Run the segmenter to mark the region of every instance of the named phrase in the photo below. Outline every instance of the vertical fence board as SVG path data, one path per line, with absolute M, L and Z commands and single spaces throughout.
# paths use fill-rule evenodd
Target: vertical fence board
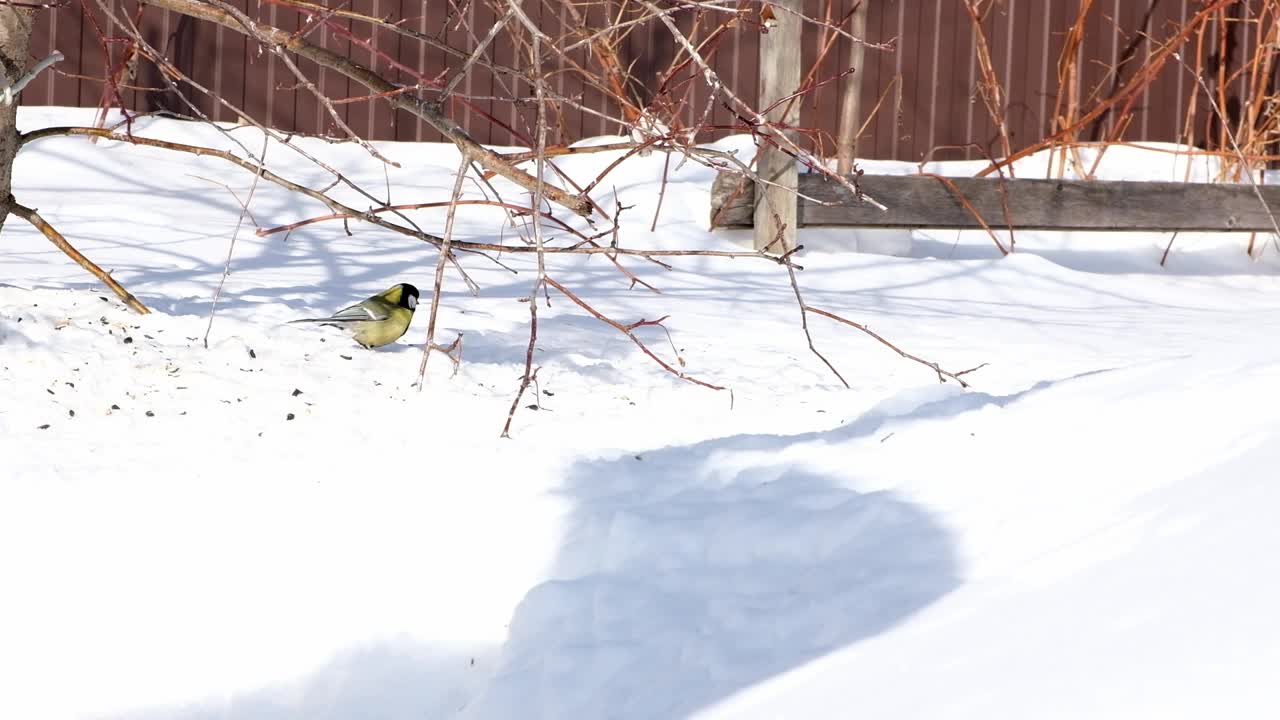
M 798 186 L 797 168 L 793 155 L 766 144 L 760 150 L 757 162 L 758 175 L 772 184 L 758 188 L 755 197 L 754 245 L 757 250 L 783 254 L 795 247 L 797 231 L 797 199 L 795 191 Z M 801 64 L 793 49 L 801 41 L 803 23 L 794 13 L 779 10 L 774 19 L 776 25 L 760 40 L 760 65 L 761 71 L 760 102 L 763 107 L 777 106 L 764 115 L 770 121 L 794 127 L 799 118 L 799 104 L 777 102 L 793 92 L 801 78 Z M 780 0 L 779 7 L 795 11 L 803 7 L 801 0 Z M 785 133 L 794 143 L 798 138 L 798 134 L 789 130 Z

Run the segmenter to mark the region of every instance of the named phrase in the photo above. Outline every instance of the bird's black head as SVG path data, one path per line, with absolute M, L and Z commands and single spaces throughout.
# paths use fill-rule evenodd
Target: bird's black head
M 401 291 L 398 305 L 411 310 L 415 309 L 418 303 L 419 297 L 419 292 L 417 288 L 411 284 L 401 282 L 400 287 Z

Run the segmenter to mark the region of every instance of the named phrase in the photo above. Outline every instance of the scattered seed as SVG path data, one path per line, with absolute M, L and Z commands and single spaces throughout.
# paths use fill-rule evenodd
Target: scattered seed
M 286 417 L 286 421 L 291 421 L 295 419 L 295 414 L 293 413 L 288 413 Z
M 38 426 L 38 429 L 44 430 L 50 428 L 50 424 L 45 424 Z
M 533 410 L 538 410 L 542 409 L 538 405 L 534 404 L 526 405 L 526 409 Z
M 338 356 L 346 360 L 351 360 L 352 358 L 351 356 L 345 355 L 341 355 L 341 354 Z
M 122 408 L 116 404 L 112 404 L 110 409 L 113 410 L 119 410 Z
M 552 397 L 554 396 L 554 393 L 548 390 L 544 390 L 542 391 L 545 396 Z
M 133 339 L 131 336 L 127 336 L 123 339 L 124 344 L 129 344 L 133 343 Z
M 253 348 L 249 348 L 248 353 L 251 359 L 256 359 L 256 353 Z
M 75 413 L 74 409 L 69 409 L 69 417 L 75 417 Z
M 304 393 L 299 389 L 295 388 L 291 394 L 294 397 L 296 397 Z
M 51 389 L 46 388 L 46 392 L 51 395 L 53 395 L 55 394 L 53 390 Z
M 98 296 L 101 301 L 106 302 L 110 302 L 108 298 L 102 296 Z
M 150 410 L 146 410 L 145 415 L 148 417 L 154 417 L 154 412 Z

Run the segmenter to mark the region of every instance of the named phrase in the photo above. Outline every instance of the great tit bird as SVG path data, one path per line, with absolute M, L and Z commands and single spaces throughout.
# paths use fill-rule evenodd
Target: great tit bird
M 357 343 L 367 348 L 378 347 L 394 342 L 406 332 L 412 320 L 419 297 L 419 292 L 415 286 L 407 283 L 400 283 L 359 303 L 345 308 L 326 318 L 304 319 L 295 320 L 290 323 L 319 323 L 343 328 L 352 334 Z

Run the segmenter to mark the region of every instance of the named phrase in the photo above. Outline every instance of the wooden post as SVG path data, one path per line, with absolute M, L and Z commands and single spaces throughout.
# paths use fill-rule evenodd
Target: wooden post
M 757 171 L 760 177 L 774 184 L 758 189 L 755 195 L 754 245 L 756 249 L 769 248 L 771 253 L 782 254 L 796 246 L 798 173 L 795 158 L 762 141 L 757 162 Z M 762 13 L 773 27 L 760 37 L 760 87 L 758 107 L 764 109 L 799 90 L 801 74 L 801 36 L 803 25 L 798 15 L 802 10 L 803 0 L 769 0 L 763 7 Z M 789 102 L 782 102 L 765 116 L 768 121 L 794 127 L 799 123 L 801 100 L 795 99 Z M 784 132 L 793 141 L 799 141 L 799 135 L 792 129 Z M 779 235 L 779 221 L 783 226 L 781 243 L 774 243 Z
M 846 176 L 852 172 L 856 151 L 858 133 L 861 127 L 861 80 L 863 69 L 864 45 L 860 42 L 850 42 L 849 67 L 854 68 L 855 72 L 845 78 L 845 85 L 842 99 L 837 152 L 837 172 Z M 849 31 L 852 36 L 860 40 L 864 39 L 866 28 L 866 5 L 871 0 L 862 0 L 854 10 Z

